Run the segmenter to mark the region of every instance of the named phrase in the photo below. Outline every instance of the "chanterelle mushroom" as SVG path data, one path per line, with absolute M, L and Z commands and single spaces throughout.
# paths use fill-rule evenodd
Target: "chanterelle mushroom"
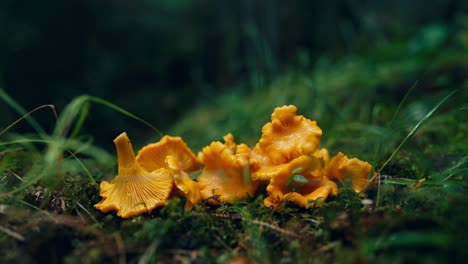
M 156 207 L 164 205 L 168 198 L 173 186 L 173 179 L 168 169 L 162 168 L 149 172 L 136 162 L 135 157 L 131 143 L 126 133 L 122 133 L 113 141 L 117 148 L 118 164 L 118 174 L 110 183 L 106 181 L 102 181 L 100 186 L 101 188 L 100 195 L 103 199 L 95 205 L 95 208 L 103 212 L 107 212 L 113 210 L 117 210 L 117 215 L 126 218 L 137 215 L 142 213 L 149 212 Z
M 166 159 L 168 156 L 172 156 L 174 160 L 173 161 L 177 163 L 177 167 L 184 172 L 191 172 L 199 169 L 199 163 L 195 155 L 184 142 L 181 137 L 174 137 L 166 135 L 158 142 L 146 145 L 138 153 L 136 159 L 139 164 L 149 171 L 152 171 L 161 168 L 167 167 Z
M 337 185 L 326 177 L 324 171 L 324 166 L 329 153 L 325 149 L 321 149 L 310 156 L 304 155 L 299 157 L 288 163 L 272 167 L 271 170 L 275 169 L 277 170 L 271 173 L 272 176 L 267 187 L 267 191 L 269 196 L 264 199 L 264 205 L 268 207 L 272 206 L 275 207 L 285 201 L 289 201 L 306 208 L 315 206 L 317 200 L 322 201 L 326 200 L 329 195 L 338 195 L 338 190 Z
M 357 192 L 363 191 L 365 187 L 368 183 L 368 176 L 371 171 L 372 167 L 370 163 L 354 158 L 350 159 L 345 155 L 343 153 L 339 152 L 336 156 L 331 159 L 326 169 L 326 175 L 329 179 L 334 180 L 338 180 L 342 182 L 346 180 L 350 180 L 353 189 Z
M 185 208 L 190 209 L 197 203 L 201 200 L 200 189 L 198 183 L 192 180 L 189 175 L 180 168 L 176 158 L 172 156 L 168 156 L 166 159 L 167 166 L 173 177 L 176 188 L 182 192 L 186 199 Z
M 224 135 L 225 145 L 218 141 L 213 142 L 199 153 L 199 158 L 201 162 L 205 167 L 197 180 L 200 187 L 201 198 L 212 204 L 217 204 L 218 201 L 232 203 L 237 200 L 243 199 L 248 196 L 253 196 L 256 190 L 258 184 L 250 178 L 249 157 L 251 150 L 244 144 L 237 145 L 234 141 L 232 134 Z
M 275 108 L 271 116 L 271 121 L 263 126 L 261 138 L 252 151 L 252 178 L 255 180 L 270 180 L 272 176 L 271 171 L 275 166 L 287 164 L 295 159 L 305 155 L 312 155 L 317 149 L 320 143 L 320 138 L 322 134 L 322 130 L 317 125 L 316 121 L 309 120 L 303 116 L 296 115 L 297 108 L 292 105 Z

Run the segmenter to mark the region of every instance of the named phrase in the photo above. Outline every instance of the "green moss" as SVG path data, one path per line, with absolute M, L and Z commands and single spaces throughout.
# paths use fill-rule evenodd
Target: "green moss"
M 49 261 L 83 262 L 98 263 L 123 261 L 224 263 L 235 257 L 247 257 L 259 263 L 388 262 L 407 262 L 442 261 L 449 257 L 456 262 L 467 258 L 461 242 L 466 236 L 466 203 L 467 139 L 468 127 L 466 123 L 466 51 L 455 45 L 441 49 L 441 40 L 449 38 L 434 28 L 406 42 L 384 44 L 369 52 L 337 59 L 323 56 L 311 72 L 299 72 L 292 70 L 269 83 L 258 84 L 258 78 L 243 83 L 241 89 L 207 99 L 170 130 L 170 134 L 182 136 L 195 151 L 231 132 L 238 141 L 254 145 L 260 137 L 262 125 L 269 121 L 273 108 L 283 104 L 295 104 L 300 114 L 318 121 L 323 131 L 322 144 L 333 154 L 341 151 L 350 156 L 370 161 L 378 170 L 420 119 L 450 91 L 459 87 L 458 93 L 439 109 L 396 154 L 381 172 L 378 185 L 365 194 L 355 193 L 346 183 L 341 184 L 338 196 L 330 198 L 318 207 L 305 209 L 286 203 L 275 209 L 263 207 L 264 189 L 247 201 L 212 206 L 206 203 L 197 204 L 192 211 L 184 210 L 185 199 L 174 197 L 165 206 L 150 213 L 126 219 L 117 218 L 115 212 L 101 213 L 92 207 L 101 199 L 97 182 L 114 177 L 115 170 L 108 154 L 95 149 L 79 154 L 79 162 L 65 152 L 53 157 L 63 157 L 60 177 L 57 181 L 55 163 L 43 157 L 48 154 L 29 146 L 19 150 L 2 145 L 0 157 L 0 226 L 4 231 L 0 232 L 0 262 L 31 262 L 42 254 Z M 61 128 L 66 129 L 81 110 L 79 99 L 68 110 L 69 119 L 62 119 Z M 64 138 L 66 133 L 58 131 L 55 144 L 64 143 L 78 150 L 82 142 Z M 419 86 L 402 102 L 405 92 L 423 73 Z M 51 181 L 40 181 L 44 176 Z M 407 51 L 408 45 L 416 48 Z

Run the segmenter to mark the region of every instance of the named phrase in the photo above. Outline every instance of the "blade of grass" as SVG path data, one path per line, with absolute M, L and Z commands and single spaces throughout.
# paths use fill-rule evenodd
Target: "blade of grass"
M 81 128 L 89 112 L 89 103 L 91 102 L 103 105 L 143 123 L 150 127 L 162 137 L 162 133 L 148 122 L 118 106 L 101 98 L 85 95 L 79 96 L 75 98 L 67 105 L 58 118 L 53 105 L 47 105 L 41 106 L 27 113 L 10 97 L 2 90 L 0 90 L 0 97 L 20 113 L 24 113 L 21 118 L 0 132 L 0 135 L 24 119 L 28 120 L 35 128 L 38 134 L 38 138 L 28 139 L 23 138 L 6 142 L 0 142 L 0 146 L 5 145 L 18 144 L 41 143 L 47 145 L 47 149 L 43 159 L 36 160 L 27 174 L 25 178 L 27 182 L 22 184 L 17 188 L 9 192 L 3 192 L 0 196 L 7 196 L 24 190 L 40 180 L 45 184 L 52 189 L 61 184 L 65 175 L 62 165 L 63 157 L 64 152 L 68 152 L 70 156 L 74 158 L 93 184 L 98 185 L 90 172 L 76 154 L 84 150 L 81 148 L 87 145 L 82 142 L 73 140 Z M 50 107 L 53 111 L 56 118 L 56 124 L 53 132 L 51 136 L 47 135 L 41 127 L 30 116 L 33 112 L 46 107 Z M 67 137 L 72 126 L 73 128 L 71 135 Z M 70 150 L 71 146 L 75 151 Z
M 100 98 L 91 96 L 87 96 L 90 101 L 106 106 L 114 110 L 132 118 L 143 123 L 151 128 L 156 132 L 162 137 L 163 135 L 160 131 L 148 122 L 139 117 L 120 107 L 110 102 Z
M 468 155 L 460 159 L 457 163 L 445 170 L 442 174 L 445 176 L 443 180 L 441 181 L 446 181 L 458 174 L 464 173 L 464 172 L 468 171 Z
M 403 106 L 406 102 L 409 96 L 412 92 L 417 86 L 419 81 L 417 80 L 410 88 L 406 93 L 402 100 L 400 102 L 388 126 L 390 127 L 395 121 Z
M 70 136 L 70 138 L 74 138 L 77 136 L 81 129 L 87 116 L 88 116 L 90 107 L 90 104 L 86 102 L 87 103 L 84 103 L 80 111 L 79 117 L 78 118 L 76 122 L 73 130 Z
M 388 179 L 382 180 L 382 183 L 388 184 L 403 185 L 409 185 L 414 184 L 419 182 L 419 180 L 410 179 L 400 178 L 391 178 L 393 179 Z
M 68 152 L 69 152 L 79 165 L 81 166 L 85 173 L 94 185 L 100 186 L 99 185 L 94 178 L 90 172 L 80 159 L 73 154 L 70 150 L 65 150 Z
M 83 138 L 83 140 L 75 139 L 70 139 L 66 140 L 65 147 L 66 148 L 73 151 L 73 155 L 83 154 L 92 158 L 101 163 L 108 163 L 113 161 L 114 157 L 106 151 L 100 148 L 93 145 L 93 138 Z
M 154 240 L 146 249 L 142 256 L 139 258 L 138 263 L 139 264 L 144 264 L 149 263 L 151 259 L 154 255 L 158 247 L 159 243 L 157 240 Z
M 103 227 L 96 219 L 82 204 L 77 201 L 75 203 L 85 212 L 88 214 L 88 215 L 101 230 Z
M 156 131 L 162 138 L 163 134 L 148 122 L 141 118 L 118 106 L 106 100 L 100 98 L 87 95 L 83 95 L 77 97 L 68 104 L 60 115 L 56 126 L 54 130 L 54 136 L 62 137 L 66 136 L 73 121 L 77 119 L 75 126 L 72 132 L 70 137 L 75 136 L 81 128 L 87 115 L 88 115 L 89 102 L 92 102 L 103 105 L 123 114 L 136 120 L 139 121 Z
M 455 90 L 442 99 L 420 120 L 400 143 L 392 153 L 390 156 L 377 171 L 380 172 L 384 169 L 393 158 L 407 141 L 411 138 L 428 119 L 432 116 L 434 112 L 452 96 L 458 91 L 456 90 Z
M 388 237 L 383 238 L 378 241 L 370 241 L 369 245 L 372 249 L 376 251 L 384 249 L 400 247 L 415 247 L 419 246 L 440 247 L 444 248 L 449 246 L 450 237 L 446 234 L 435 232 L 425 232 L 407 231 L 389 235 Z
M 90 143 L 93 141 L 66 140 L 61 146 L 70 153 L 70 157 L 73 155 L 83 154 L 93 158 L 99 162 L 104 163 L 111 162 L 112 156 L 102 149 L 94 146 Z M 25 145 L 31 143 L 49 144 L 54 143 L 54 139 L 49 137 L 44 138 L 46 139 L 34 138 L 24 138 L 20 136 L 19 139 L 17 139 L 5 142 L 0 142 L 0 146 L 5 146 L 18 144 L 21 145 Z
M 377 164 L 383 152 L 385 147 L 389 145 L 389 140 L 391 139 L 391 135 L 397 133 L 399 128 L 395 127 L 394 124 L 403 106 L 406 102 L 413 90 L 417 87 L 418 81 L 416 81 L 405 94 L 403 98 L 398 105 L 391 119 L 385 127 L 369 126 L 366 130 L 376 135 L 377 141 L 374 148 L 374 158 L 371 164 Z
M 18 113 L 23 116 L 27 115 L 26 116 L 26 121 L 30 123 L 30 124 L 39 134 L 44 135 L 46 134 L 43 128 L 39 125 L 35 119 L 28 115 L 27 111 L 22 107 L 11 97 L 6 93 L 6 91 L 1 88 L 0 89 L 0 98 L 4 101 L 12 108 Z
M 25 119 L 27 120 L 31 114 L 39 110 L 47 107 L 51 109 L 57 121 L 57 114 L 55 108 L 55 106 L 50 104 L 45 104 L 47 105 L 42 105 L 38 107 L 37 107 L 25 114 L 23 116 L 12 123 L 4 129 L 0 131 L 0 136 L 13 127 L 21 121 Z
M 50 218 L 51 219 L 55 222 L 56 222 L 56 219 L 51 215 L 53 214 L 51 214 L 45 210 L 42 209 L 27 202 L 22 200 L 18 200 L 19 202 L 24 204 L 30 207 L 39 211 Z
M 29 178 L 27 182 L 22 184 L 21 186 L 10 192 L 8 192 L 0 194 L 0 196 L 8 195 L 16 193 L 20 191 L 24 190 L 45 176 L 43 175 L 48 171 L 46 170 L 41 170 L 41 172 L 36 174 L 35 173 L 33 178 Z M 85 173 L 94 185 L 98 185 L 98 184 L 88 169 L 78 157 L 76 157 L 76 153 L 68 149 L 64 149 L 64 151 L 68 152 L 71 158 L 72 156 L 81 167 Z M 15 144 L 22 143 L 37 143 L 50 144 L 51 140 L 35 139 L 22 139 L 24 140 L 19 140 L 7 142 L 2 142 L 1 141 L 0 146 Z M 47 164 L 46 167 L 47 169 Z
M 153 129 L 155 131 L 162 137 L 163 135 L 160 131 L 148 122 L 141 118 L 118 106 L 108 101 L 101 98 L 87 95 L 84 95 L 77 97 L 71 102 L 67 106 L 62 113 L 54 132 L 58 135 L 65 136 L 72 121 L 80 114 L 80 116 L 74 129 L 75 132 L 80 129 L 84 120 L 83 120 L 88 114 L 86 109 L 84 110 L 82 109 L 88 107 L 86 104 L 89 102 L 93 102 L 107 107 L 138 121 L 139 121 Z M 72 136 L 74 133 L 72 131 Z
M 82 111 L 83 106 L 87 101 L 88 99 L 86 95 L 82 96 L 79 96 L 75 98 L 69 103 L 65 106 L 64 110 L 60 114 L 57 123 L 54 129 L 53 138 L 65 138 L 68 133 L 69 129 L 73 123 L 73 122 Z

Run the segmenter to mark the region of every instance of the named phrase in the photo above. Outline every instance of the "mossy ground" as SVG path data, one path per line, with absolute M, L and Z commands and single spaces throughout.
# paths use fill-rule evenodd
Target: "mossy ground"
M 461 31 L 457 36 L 426 45 L 419 35 L 407 42 L 387 44 L 372 52 L 336 60 L 323 58 L 312 71 L 292 71 L 271 81 L 263 81 L 255 77 L 233 92 L 207 99 L 168 132 L 173 135 L 181 135 L 195 151 L 230 132 L 236 137 L 236 141 L 254 145 L 260 136 L 262 124 L 267 122 L 274 107 L 284 104 L 295 104 L 302 115 L 317 120 L 323 130 L 322 145 L 335 154 L 339 151 L 371 162 L 377 169 L 381 168 L 412 128 L 446 95 L 457 90 L 406 143 L 380 172 L 379 185 L 364 194 L 358 194 L 342 185 L 339 195 L 312 209 L 303 209 L 287 203 L 277 210 L 263 207 L 264 191 L 260 191 L 256 197 L 230 205 L 211 206 L 202 202 L 191 211 L 184 211 L 184 199 L 172 198 L 166 206 L 147 214 L 127 219 L 118 218 L 114 213 L 103 214 L 92 207 L 100 200 L 98 182 L 114 177 L 115 167 L 99 158 L 84 155 L 79 159 L 89 171 L 83 171 L 69 152 L 51 163 L 60 164 L 60 170 L 46 170 L 51 161 L 38 162 L 52 149 L 38 149 L 32 145 L 10 144 L 0 146 L 1 191 L 0 202 L 0 262 L 5 263 L 127 263 L 226 263 L 233 260 L 258 263 L 350 263 L 367 262 L 390 263 L 462 263 L 468 255 L 463 242 L 468 235 L 467 192 L 468 144 L 467 108 L 468 96 L 468 60 L 466 32 Z M 408 53 L 404 45 L 415 45 L 419 48 Z M 7 134 L 2 141 L 11 142 L 15 134 Z M 408 90 L 418 80 L 416 87 L 403 99 Z

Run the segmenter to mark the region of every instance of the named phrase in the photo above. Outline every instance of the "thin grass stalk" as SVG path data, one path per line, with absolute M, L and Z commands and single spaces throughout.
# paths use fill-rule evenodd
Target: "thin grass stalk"
M 452 96 L 458 91 L 456 90 L 449 94 L 436 104 L 424 117 L 420 120 L 400 143 L 392 153 L 390 156 L 384 163 L 377 171 L 380 172 L 382 171 L 399 151 L 403 146 L 419 129 L 434 113 L 438 108 L 442 105 Z
M 45 131 L 34 118 L 30 116 L 26 110 L 22 107 L 11 97 L 6 93 L 6 91 L 1 88 L 0 89 L 0 98 L 4 101 L 12 108 L 18 113 L 23 116 L 27 116 L 25 119 L 36 131 L 38 133 L 41 135 L 45 135 L 46 133 Z
M 28 119 L 32 113 L 44 108 L 49 107 L 52 111 L 56 120 L 57 120 L 58 117 L 56 111 L 55 106 L 50 104 L 45 104 L 47 105 L 42 105 L 38 107 L 37 107 L 23 115 L 23 116 L 19 118 L 8 126 L 2 130 L 0 132 L 0 136 L 6 132 L 20 122 L 25 119 Z

